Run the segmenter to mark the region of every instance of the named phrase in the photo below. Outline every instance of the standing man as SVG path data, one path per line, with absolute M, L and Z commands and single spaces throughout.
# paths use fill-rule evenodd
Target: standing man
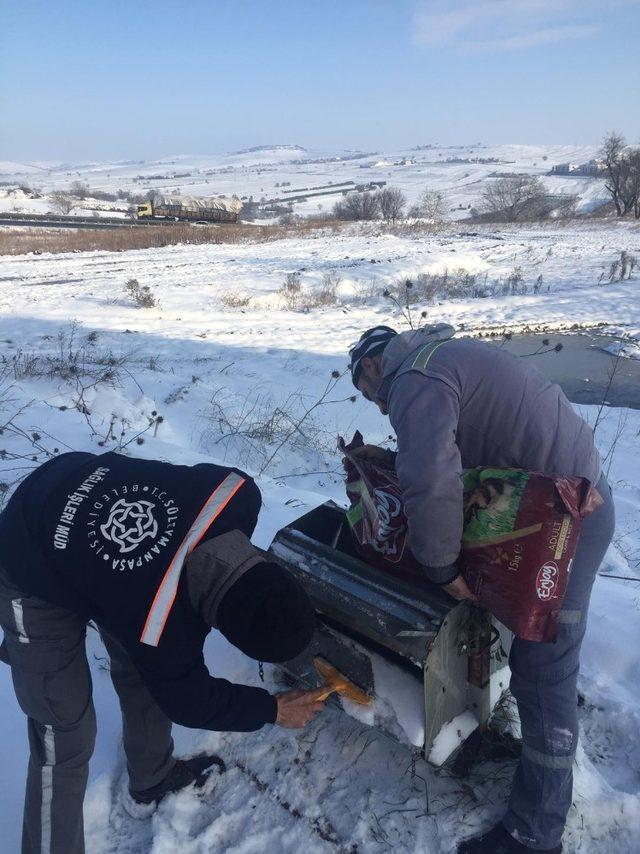
M 302 728 L 322 707 L 311 692 L 292 691 L 274 697 L 263 689 L 234 684 L 208 674 L 202 647 L 211 627 L 220 630 L 231 643 L 256 660 L 275 662 L 293 658 L 306 647 L 314 631 L 314 610 L 304 590 L 285 569 L 266 560 L 247 540 L 255 526 L 261 502 L 258 487 L 242 471 L 206 464 L 190 467 L 130 458 L 116 454 L 67 453 L 50 461 L 33 472 L 17 489 L 0 519 L 0 623 L 4 631 L 2 659 L 10 664 L 17 698 L 27 717 L 30 748 L 23 828 L 23 854 L 82 854 L 84 847 L 82 808 L 96 728 L 90 676 L 84 643 L 87 620 L 95 620 L 111 659 L 111 677 L 120 700 L 129 783 L 124 803 L 132 814 L 148 814 L 165 794 L 204 780 L 202 772 L 213 764 L 225 765 L 214 755 L 182 760 L 173 757 L 172 722 L 195 728 L 224 731 L 252 731 L 268 724 Z
M 578 738 L 577 687 L 580 648 L 585 631 L 591 588 L 614 531 L 614 508 L 590 427 L 577 414 L 561 390 L 524 361 L 492 345 L 465 339 L 455 340 L 453 328 L 444 324 L 399 334 L 384 325 L 367 330 L 350 351 L 353 384 L 389 418 L 397 436 L 398 453 L 395 462 L 407 516 L 412 552 L 423 563 L 426 577 L 458 599 L 474 598 L 456 567 L 463 530 L 462 468 L 472 467 L 504 467 L 584 477 L 595 485 L 604 503 L 584 520 L 560 617 L 557 642 L 541 643 L 514 639 L 510 657 L 512 692 L 518 702 L 524 748 L 515 775 L 507 813 L 501 823 L 480 837 L 464 842 L 458 850 L 467 854 L 513 854 L 530 851 L 562 852 L 561 838 L 572 797 L 572 770 Z M 367 445 L 359 451 L 366 457 L 388 452 Z

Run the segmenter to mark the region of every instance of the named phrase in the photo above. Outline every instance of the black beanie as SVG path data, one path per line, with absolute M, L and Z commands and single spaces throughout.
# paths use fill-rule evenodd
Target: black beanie
M 398 334 L 395 330 L 387 326 L 381 325 L 367 330 L 362 334 L 357 342 L 349 349 L 350 363 L 350 367 L 353 385 L 357 388 L 362 368 L 361 359 L 366 356 L 372 357 L 383 352 L 390 340 Z
M 282 662 L 296 657 L 309 645 L 315 629 L 315 612 L 310 599 L 303 587 L 290 572 L 275 563 L 262 562 L 249 569 L 227 592 L 219 605 L 217 619 L 219 629 L 232 644 L 253 659 L 268 662 Z

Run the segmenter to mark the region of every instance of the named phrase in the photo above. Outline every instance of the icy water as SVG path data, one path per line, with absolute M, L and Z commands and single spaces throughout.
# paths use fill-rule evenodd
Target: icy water
M 558 383 L 573 402 L 584 404 L 600 404 L 604 399 L 610 406 L 624 406 L 640 410 L 640 359 L 622 357 L 616 362 L 615 356 L 603 350 L 618 340 L 610 336 L 595 334 L 550 334 L 535 334 L 515 335 L 509 340 L 496 345 L 522 357 L 527 356 L 538 369 L 552 380 Z M 545 352 L 559 343 L 563 345 L 561 352 Z M 613 380 L 608 390 L 610 374 L 615 367 Z M 543 344 L 544 340 L 549 340 L 549 347 Z

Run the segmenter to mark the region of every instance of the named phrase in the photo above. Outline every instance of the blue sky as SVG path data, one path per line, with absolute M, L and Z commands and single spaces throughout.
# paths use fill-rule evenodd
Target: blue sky
M 618 128 L 632 142 L 640 141 L 640 66 L 637 47 L 640 34 L 640 0 L 325 0 L 84 0 L 19 0 L 0 0 L 0 159 L 147 159 L 181 153 L 208 154 L 261 144 L 292 143 L 323 149 L 406 147 L 429 142 L 448 144 L 471 142 L 598 143 L 607 129 Z

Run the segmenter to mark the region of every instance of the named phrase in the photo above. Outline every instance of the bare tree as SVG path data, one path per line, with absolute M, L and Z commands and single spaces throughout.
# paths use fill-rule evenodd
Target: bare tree
M 336 218 L 346 220 L 370 220 L 377 219 L 380 212 L 380 204 L 379 193 L 373 193 L 367 191 L 350 193 L 342 200 L 336 203 L 333 211 Z
M 60 190 L 52 192 L 50 196 L 51 206 L 54 212 L 60 214 L 69 214 L 75 204 L 73 198 L 66 192 Z
M 534 219 L 541 215 L 542 211 L 546 206 L 548 214 L 547 194 L 544 186 L 539 178 L 532 176 L 515 176 L 496 179 L 488 183 L 482 194 L 482 207 L 484 212 L 496 215 L 509 222 L 514 222 L 527 219 Z
M 409 213 L 412 217 L 432 220 L 439 222 L 445 218 L 448 206 L 447 200 L 443 193 L 431 190 L 427 187 L 419 198 L 417 203 L 410 209 Z
M 549 213 L 553 210 L 558 219 L 572 219 L 576 214 L 579 201 L 579 196 L 574 194 L 561 194 L 563 195 L 555 200 L 548 196 L 549 208 Z
M 634 148 L 629 151 L 626 158 L 627 159 L 628 167 L 625 185 L 625 194 L 629 201 L 630 206 L 636 219 L 640 219 L 640 148 Z
M 69 194 L 79 199 L 83 200 L 89 195 L 90 191 L 89 186 L 85 183 L 79 180 L 76 180 L 71 183 L 70 187 Z
M 606 190 L 611 194 L 618 216 L 625 216 L 628 211 L 624 190 L 625 178 L 625 141 L 622 135 L 612 131 L 606 136 L 600 153 L 605 163 L 607 173 Z
M 372 220 L 378 217 L 380 210 L 380 203 L 379 194 L 366 191 L 365 192 L 358 194 L 359 198 L 359 204 L 362 215 L 362 219 L 367 220 Z
M 380 210 L 383 219 L 394 222 L 401 217 L 406 203 L 406 198 L 404 194 L 400 189 L 388 187 L 381 190 L 378 195 Z

